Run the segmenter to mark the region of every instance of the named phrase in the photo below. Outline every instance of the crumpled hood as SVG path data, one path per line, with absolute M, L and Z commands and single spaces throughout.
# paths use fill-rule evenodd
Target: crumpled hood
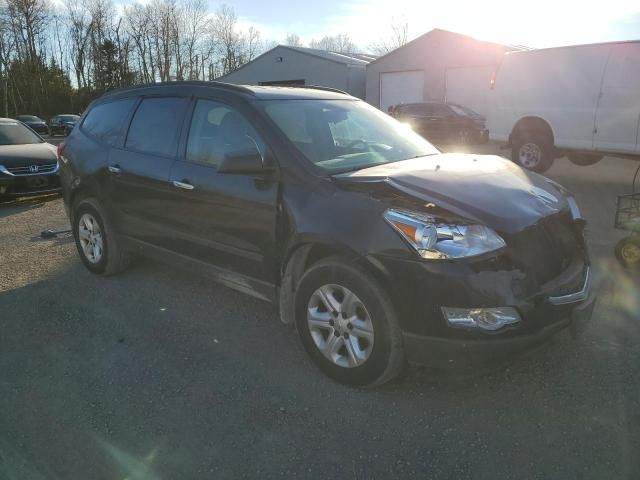
M 542 218 L 569 208 L 566 197 L 554 183 L 542 176 L 523 169 L 509 161 L 494 155 L 452 154 L 434 155 L 387 164 L 335 176 L 336 180 L 343 182 L 374 183 L 383 182 L 405 194 L 470 220 L 480 222 L 500 231 L 514 233 L 534 224 Z
M 24 165 L 41 164 L 47 164 L 57 161 L 56 153 L 56 149 L 53 145 L 46 143 L 37 143 L 39 144 L 17 145 L 0 145 L 0 165 L 7 167 L 11 167 Z

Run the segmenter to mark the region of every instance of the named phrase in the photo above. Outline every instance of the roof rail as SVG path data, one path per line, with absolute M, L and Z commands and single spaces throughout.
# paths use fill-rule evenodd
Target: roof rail
M 233 90 L 254 95 L 256 95 L 254 91 L 246 87 L 229 83 L 214 81 L 206 81 L 191 80 L 187 81 L 174 81 L 149 83 L 118 88 L 106 92 L 105 95 L 109 95 L 121 92 L 131 91 L 144 88 L 168 86 L 197 86 L 221 88 L 229 90 Z
M 315 85 L 291 85 L 291 87 L 296 88 L 304 88 L 332 92 L 346 95 L 350 95 L 350 94 L 344 91 L 330 87 L 321 86 Z

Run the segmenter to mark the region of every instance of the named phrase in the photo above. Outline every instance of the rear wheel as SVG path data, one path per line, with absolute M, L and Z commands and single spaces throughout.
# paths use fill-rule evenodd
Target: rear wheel
M 640 269 L 640 236 L 635 235 L 626 237 L 619 241 L 615 249 L 615 253 L 618 260 L 624 267 L 632 269 Z
M 540 173 L 547 171 L 552 166 L 554 159 L 554 149 L 552 141 L 542 133 L 526 132 L 518 135 L 513 142 L 512 153 L 512 161 L 524 168 Z
M 581 153 L 570 153 L 568 156 L 569 160 L 574 164 L 580 166 L 587 166 L 595 164 L 602 160 L 603 156 L 602 155 Z
M 113 230 L 97 201 L 93 199 L 85 199 L 80 201 L 74 210 L 72 227 L 76 245 L 81 259 L 87 269 L 94 273 L 104 275 L 110 275 L 118 273 L 126 269 L 130 262 L 129 255 L 123 250 L 120 240 Z
M 338 382 L 355 385 L 377 385 L 391 380 L 400 373 L 405 363 L 401 335 L 394 309 L 385 292 L 366 272 L 344 260 L 335 257 L 320 262 L 310 268 L 303 276 L 296 292 L 295 301 L 296 326 L 305 349 L 319 368 L 326 374 Z

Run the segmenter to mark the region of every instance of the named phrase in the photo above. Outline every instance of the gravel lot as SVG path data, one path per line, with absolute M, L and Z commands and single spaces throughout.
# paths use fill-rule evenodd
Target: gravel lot
M 600 299 L 590 328 L 575 342 L 565 331 L 534 352 L 505 364 L 479 367 L 453 365 L 445 371 L 413 367 L 400 382 L 373 390 L 358 390 L 335 384 L 318 372 L 306 357 L 293 331 L 279 323 L 273 307 L 186 272 L 142 260 L 120 277 L 95 277 L 82 267 L 69 234 L 48 241 L 38 238 L 39 231 L 67 223 L 59 196 L 0 203 L 0 479 L 99 479 L 294 478 L 565 479 L 640 479 L 640 359 L 638 347 L 640 339 L 640 280 L 623 272 L 613 260 L 613 247 L 622 234 L 612 229 L 616 194 L 627 192 L 636 163 L 608 158 L 595 167 L 577 168 L 561 159 L 548 174 L 575 191 L 589 224 L 589 240 L 596 263 L 596 281 Z

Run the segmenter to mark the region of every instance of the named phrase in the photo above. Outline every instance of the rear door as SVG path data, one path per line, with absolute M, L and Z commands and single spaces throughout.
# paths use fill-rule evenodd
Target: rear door
M 612 45 L 602 85 L 602 90 L 598 104 L 595 126 L 594 145 L 595 150 L 628 153 L 632 153 L 638 149 L 638 131 L 640 119 L 640 42 L 632 42 Z
M 112 149 L 109 156 L 108 167 L 110 176 L 109 189 L 110 202 L 113 208 L 119 227 L 124 234 L 133 238 L 156 245 L 164 244 L 171 239 L 171 233 L 166 226 L 166 218 L 167 198 L 170 191 L 169 174 L 176 157 L 178 142 L 189 100 L 185 97 L 163 97 L 143 97 L 138 104 L 130 124 L 123 147 Z
M 184 150 L 171 172 L 171 199 L 163 213 L 176 240 L 172 248 L 180 253 L 248 277 L 273 283 L 273 269 L 272 260 L 275 256 L 276 214 L 278 187 L 277 174 L 227 174 L 218 172 L 218 167 L 226 154 L 256 148 L 264 157 L 268 151 L 264 138 L 241 105 L 234 105 L 217 98 L 199 98 L 194 104 Z M 231 277 L 227 279 L 233 283 L 243 282 L 240 277 Z

